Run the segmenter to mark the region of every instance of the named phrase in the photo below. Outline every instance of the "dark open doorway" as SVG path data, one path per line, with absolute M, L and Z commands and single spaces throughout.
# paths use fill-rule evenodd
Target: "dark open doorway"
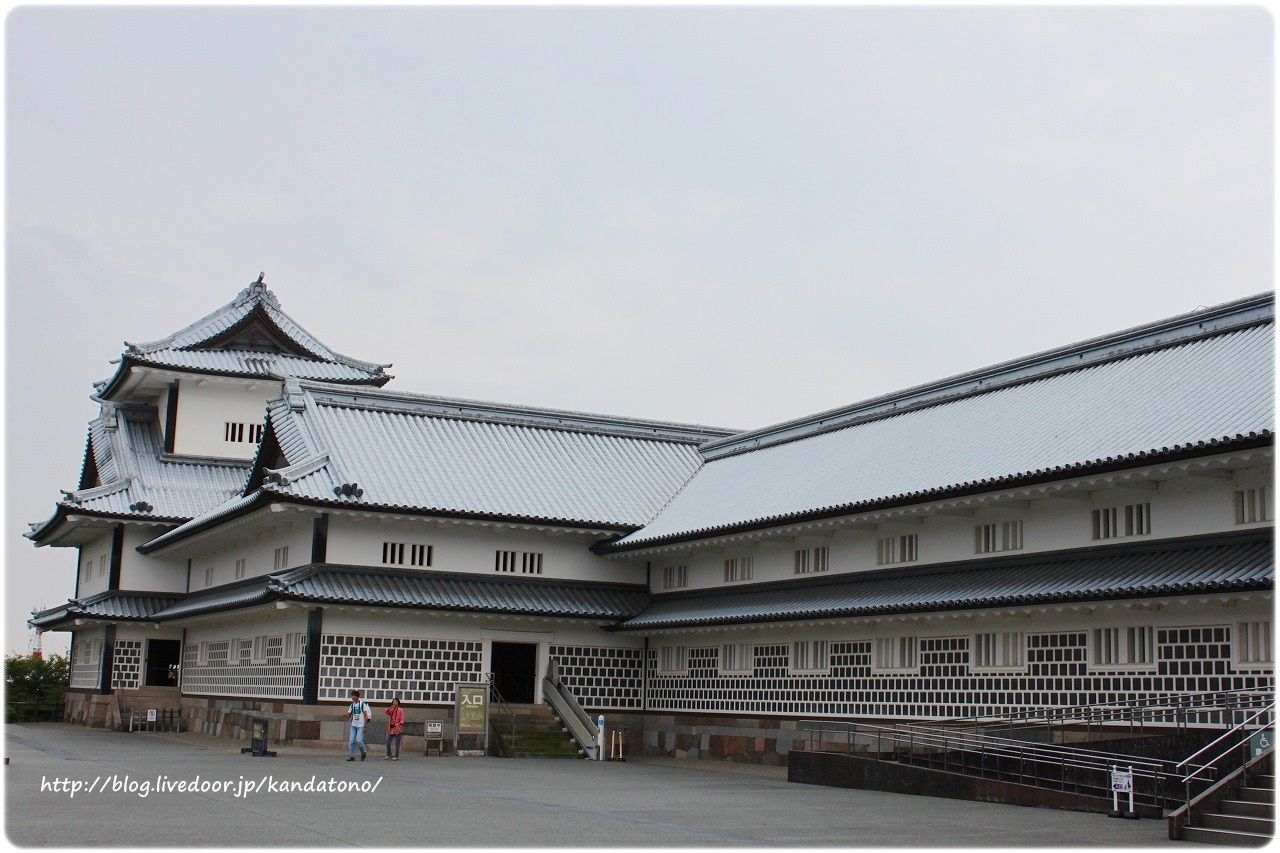
M 159 686 L 174 687 L 178 686 L 178 674 L 181 646 L 181 642 L 177 640 L 158 640 L 152 639 L 147 641 L 145 685 L 150 686 Z
M 494 677 L 494 684 L 507 702 L 532 703 L 534 699 L 534 690 L 537 668 L 537 644 L 527 643 L 492 642 L 491 667 Z

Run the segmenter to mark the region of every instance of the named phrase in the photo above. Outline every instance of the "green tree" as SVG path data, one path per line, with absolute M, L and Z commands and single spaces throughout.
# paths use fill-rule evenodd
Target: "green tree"
M 17 654 L 5 657 L 6 721 L 32 719 L 37 715 L 48 718 L 50 711 L 60 707 L 69 681 L 69 663 L 66 657 L 55 655 L 41 659 Z

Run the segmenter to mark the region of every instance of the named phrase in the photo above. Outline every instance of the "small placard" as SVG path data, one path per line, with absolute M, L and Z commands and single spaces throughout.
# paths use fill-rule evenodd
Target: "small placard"
M 430 738 L 440 738 L 443 734 L 443 723 L 440 721 L 426 721 L 426 736 Z
M 1132 771 L 1124 770 L 1126 771 L 1111 771 L 1111 789 L 1116 792 L 1123 793 L 1131 792 L 1133 789 L 1133 775 Z
M 146 722 L 157 722 L 157 709 L 147 709 L 146 714 Z

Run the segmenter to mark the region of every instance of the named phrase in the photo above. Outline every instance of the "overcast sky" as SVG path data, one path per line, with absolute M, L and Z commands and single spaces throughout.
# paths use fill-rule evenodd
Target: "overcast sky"
M 332 347 L 359 358 L 395 362 L 390 388 L 745 428 L 758 426 L 1272 287 L 1272 19 L 1260 9 L 393 9 L 22 9 L 7 21 L 7 650 L 26 649 L 26 614 L 72 594 L 76 556 L 66 549 L 34 549 L 20 534 L 78 480 L 93 381 L 108 377 L 125 341 L 158 339 L 219 306 L 262 271 L 288 312 Z M 45 647 L 65 648 L 65 634 L 52 634 Z

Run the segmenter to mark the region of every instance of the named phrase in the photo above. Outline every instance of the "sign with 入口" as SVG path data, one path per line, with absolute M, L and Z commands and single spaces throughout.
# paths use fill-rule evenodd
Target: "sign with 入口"
M 457 689 L 457 715 L 458 734 L 485 734 L 487 730 L 487 709 L 488 685 L 468 685 L 458 684 Z

